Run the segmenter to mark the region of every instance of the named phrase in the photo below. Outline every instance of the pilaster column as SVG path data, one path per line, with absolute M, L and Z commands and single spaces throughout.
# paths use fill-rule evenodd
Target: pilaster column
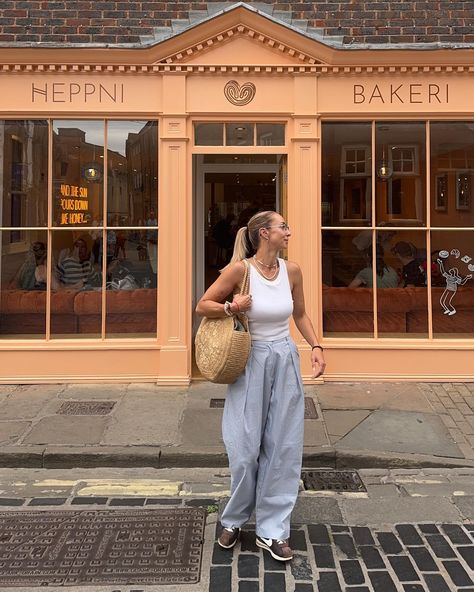
M 192 210 L 189 193 L 190 186 L 187 147 L 185 104 L 186 80 L 185 75 L 164 75 L 163 84 L 163 104 L 164 108 L 160 132 L 159 171 L 159 208 L 158 277 L 158 336 L 161 346 L 158 375 L 160 383 L 188 383 L 190 375 L 190 355 L 188 345 L 191 322 L 191 275 L 190 246 L 192 227 Z
M 320 207 L 319 121 L 317 111 L 317 76 L 294 76 L 295 110 L 292 123 L 288 179 L 288 221 L 293 233 L 289 246 L 289 257 L 300 265 L 303 274 L 306 310 L 313 322 L 318 338 L 322 335 L 320 289 L 321 250 L 320 227 L 321 222 Z M 311 368 L 308 354 L 301 357 L 302 374 L 307 380 L 311 375 Z M 294 336 L 299 347 L 306 343 L 297 331 Z

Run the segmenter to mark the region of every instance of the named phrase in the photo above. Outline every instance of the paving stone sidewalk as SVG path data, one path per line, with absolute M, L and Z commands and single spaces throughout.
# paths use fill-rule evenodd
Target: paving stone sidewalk
M 227 459 L 221 436 L 222 407 L 225 397 L 225 387 L 208 383 L 196 383 L 187 388 L 160 387 L 151 384 L 0 385 L 0 466 L 63 468 L 103 466 L 151 466 L 155 467 L 204 466 L 227 466 Z M 349 467 L 373 467 L 474 466 L 474 383 L 326 383 L 305 388 L 306 405 L 304 463 L 308 466 Z

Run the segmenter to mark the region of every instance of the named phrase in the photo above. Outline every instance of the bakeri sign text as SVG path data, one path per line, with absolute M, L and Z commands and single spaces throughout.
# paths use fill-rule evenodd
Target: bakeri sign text
M 432 83 L 378 83 L 376 84 L 353 84 L 353 103 L 356 104 L 388 105 L 405 104 L 449 104 L 449 85 L 446 83 L 442 84 Z

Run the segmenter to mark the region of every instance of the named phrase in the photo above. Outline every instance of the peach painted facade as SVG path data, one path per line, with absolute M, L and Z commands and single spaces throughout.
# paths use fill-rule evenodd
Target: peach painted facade
M 46 340 L 16 338 L 0 339 L 2 359 L 0 382 L 154 381 L 168 385 L 187 385 L 192 378 L 193 306 L 201 268 L 197 269 L 196 234 L 202 231 L 196 220 L 205 213 L 196 211 L 195 155 L 285 155 L 287 165 L 280 182 L 280 205 L 293 232 L 287 257 L 300 263 L 305 277 L 306 304 L 326 351 L 328 365 L 325 380 L 474 380 L 473 337 L 434 338 L 430 328 L 425 338 L 377 336 L 377 314 L 374 338 L 323 335 L 321 228 L 321 128 L 325 121 L 452 121 L 473 119 L 472 101 L 474 82 L 474 50 L 374 50 L 356 51 L 331 49 L 265 16 L 239 7 L 148 49 L 2 49 L 0 69 L 0 119 L 91 119 L 157 120 L 159 132 L 157 337 L 55 339 L 46 334 Z M 196 146 L 193 127 L 196 122 L 284 123 L 286 129 L 284 146 Z M 309 350 L 295 334 L 300 349 L 304 379 L 310 383 Z M 239 91 L 251 82 L 256 92 L 246 104 L 239 104 Z M 229 81 L 237 81 L 233 104 L 224 90 Z M 428 285 L 427 299 L 433 298 Z M 51 303 L 50 289 L 45 298 Z

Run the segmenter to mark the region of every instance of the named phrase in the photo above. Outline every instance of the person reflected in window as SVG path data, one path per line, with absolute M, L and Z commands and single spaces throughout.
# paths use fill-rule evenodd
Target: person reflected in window
M 35 241 L 31 246 L 30 250 L 24 262 L 9 285 L 9 289 L 34 290 L 46 290 L 47 284 L 47 264 L 46 266 L 47 253 L 46 244 L 40 241 Z M 53 273 L 52 282 L 52 290 L 60 288 L 59 283 Z
M 392 253 L 397 256 L 402 264 L 402 287 L 418 287 L 425 286 L 425 275 L 422 267 L 416 259 L 416 249 L 413 244 L 403 241 L 398 241 L 392 249 Z
M 94 274 L 94 271 L 90 259 L 90 254 L 86 240 L 83 238 L 79 238 L 74 243 L 72 253 L 58 262 L 56 269 L 59 281 L 63 287 L 74 289 L 81 289 L 90 281 Z
M 377 288 L 396 288 L 399 284 L 399 278 L 395 269 L 385 263 L 383 247 L 379 244 L 376 245 L 376 282 Z M 350 288 L 361 287 L 373 288 L 373 282 L 372 253 L 372 248 L 369 248 L 364 251 L 364 255 L 366 262 L 366 267 L 361 270 L 358 273 L 349 285 Z

